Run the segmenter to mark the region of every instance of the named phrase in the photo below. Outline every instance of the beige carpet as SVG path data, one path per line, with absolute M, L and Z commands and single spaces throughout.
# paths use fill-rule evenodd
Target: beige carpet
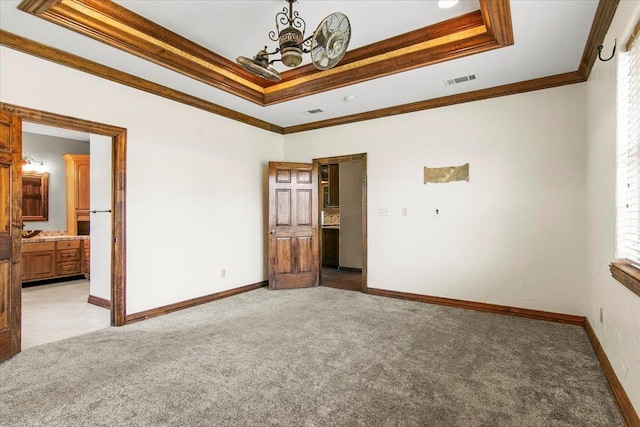
M 120 328 L 111 328 L 27 350 L 0 366 L 0 426 L 495 426 L 624 426 L 604 376 L 583 328 L 573 326 L 365 295 L 361 293 L 323 288 L 282 291 L 258 290 Z

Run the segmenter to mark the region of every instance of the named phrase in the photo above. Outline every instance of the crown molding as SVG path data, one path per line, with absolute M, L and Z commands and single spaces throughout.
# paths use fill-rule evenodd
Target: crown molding
M 310 65 L 282 73 L 282 82 L 272 82 L 254 76 L 235 63 L 111 1 L 96 0 L 25 0 L 17 7 L 21 10 L 172 70 L 262 106 L 271 105 L 405 71 L 510 45 L 513 41 L 509 0 L 480 0 L 481 10 L 467 14 L 347 52 L 339 64 L 330 70 L 321 71 Z
M 85 72 L 156 95 L 219 115 L 256 127 L 280 134 L 289 134 L 357 122 L 480 100 L 567 85 L 586 81 L 597 56 L 596 46 L 601 44 L 614 16 L 619 0 L 600 0 L 578 70 L 572 72 L 455 95 L 405 104 L 343 117 L 288 127 L 281 127 L 181 92 L 85 59 L 2 30 L 0 30 L 0 44 L 19 51 Z M 495 14 L 494 8 L 508 6 L 508 2 L 493 3 L 481 0 L 482 14 Z M 21 3 L 37 10 L 36 3 L 43 8 L 50 7 L 49 3 L 58 3 L 59 0 L 37 0 Z M 303 77 L 308 73 L 303 67 L 290 71 L 292 79 Z M 489 27 L 494 38 L 509 42 L 508 35 L 497 32 L 495 27 Z M 404 40 L 404 46 L 411 45 L 412 40 Z M 369 49 L 375 48 L 370 44 Z
M 284 128 L 202 99 L 147 80 L 86 59 L 81 57 L 40 43 L 0 29 L 0 45 L 74 69 L 159 96 L 197 108 L 218 115 L 253 126 L 273 132 L 282 134 Z

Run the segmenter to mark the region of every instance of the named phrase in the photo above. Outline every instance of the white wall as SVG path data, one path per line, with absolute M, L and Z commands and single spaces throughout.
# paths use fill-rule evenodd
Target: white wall
M 378 288 L 578 315 L 585 315 L 584 273 L 586 250 L 585 221 L 585 165 L 586 159 L 585 128 L 585 84 L 557 88 L 290 135 L 285 136 L 285 160 L 290 161 L 309 161 L 314 158 L 366 152 L 368 183 L 368 287 Z M 470 182 L 423 185 L 423 168 L 461 165 L 470 162 Z M 378 216 L 378 209 L 389 209 L 390 216 Z M 408 217 L 401 217 L 401 207 L 408 207 Z M 439 208 L 442 216 L 434 218 L 433 209 Z
M 266 280 L 264 225 L 266 165 L 269 160 L 282 160 L 283 136 L 278 135 L 114 83 L 2 47 L 0 51 L 2 70 L 0 77 L 0 101 L 127 128 L 127 313 L 132 313 Z M 226 278 L 221 278 L 220 271 L 226 268 Z
M 102 211 L 111 210 L 112 200 L 112 137 L 97 135 L 90 135 L 90 210 L 96 210 L 96 213 L 90 213 L 90 295 L 111 301 L 111 263 L 112 213 Z
M 339 197 L 340 205 L 339 209 L 340 215 L 339 248 L 339 263 L 340 267 L 358 268 L 362 269 L 362 160 L 352 161 L 339 163 Z
M 89 154 L 89 142 L 57 137 L 23 132 L 23 156 L 30 156 L 36 160 L 44 162 L 44 166 L 34 165 L 33 171 L 49 173 L 49 221 L 31 221 L 26 223 L 25 229 L 31 229 L 51 231 L 66 231 L 66 167 L 62 155 L 69 153 L 82 154 Z
M 636 412 L 640 413 L 640 298 L 610 276 L 609 265 L 615 258 L 615 203 L 616 175 L 615 166 L 616 134 L 616 92 L 617 54 L 614 60 L 607 62 L 596 62 L 587 85 L 588 117 L 587 123 L 588 147 L 588 227 L 587 308 L 586 314 L 617 375 L 634 405 Z M 618 50 L 625 44 L 633 28 L 640 17 L 640 2 L 621 1 L 604 43 L 609 50 L 617 37 Z M 600 307 L 603 311 L 603 323 L 599 321 Z

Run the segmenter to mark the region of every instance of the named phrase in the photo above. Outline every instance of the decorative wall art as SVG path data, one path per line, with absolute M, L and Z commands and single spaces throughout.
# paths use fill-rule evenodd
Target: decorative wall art
M 424 167 L 424 184 L 431 183 L 445 183 L 455 181 L 465 181 L 469 182 L 469 162 L 461 166 L 455 166 L 434 168 Z

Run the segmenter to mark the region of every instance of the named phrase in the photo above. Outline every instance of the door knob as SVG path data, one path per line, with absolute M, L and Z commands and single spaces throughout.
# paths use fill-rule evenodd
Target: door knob
M 276 230 L 272 229 L 271 231 L 270 229 L 270 234 L 272 234 L 272 235 L 276 233 Z

